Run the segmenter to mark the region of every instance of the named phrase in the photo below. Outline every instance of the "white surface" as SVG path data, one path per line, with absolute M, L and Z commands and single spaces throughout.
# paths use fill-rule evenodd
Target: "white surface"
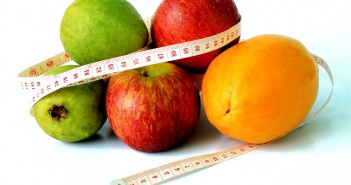
M 59 37 L 59 27 L 61 18 L 65 9 L 72 1 L 67 0 L 55 1 L 34 0 L 30 1 L 21 1 L 0 1 L 0 37 L 1 51 L 0 58 L 1 74 L 0 83 L 1 87 L 0 112 L 1 117 L 0 160 L 0 184 L 73 185 L 104 185 L 117 178 L 121 178 L 170 162 L 188 157 L 222 150 L 239 144 L 239 142 L 222 135 L 207 122 L 203 113 L 197 131 L 183 145 L 170 151 L 159 153 L 143 153 L 131 149 L 115 137 L 107 123 L 94 140 L 77 143 L 63 143 L 50 138 L 41 131 L 34 119 L 29 115 L 26 102 L 16 83 L 18 72 L 63 50 Z M 351 58 L 350 46 L 351 40 L 350 1 L 346 0 L 287 0 L 283 1 L 273 0 L 235 0 L 242 18 L 242 39 L 265 33 L 276 33 L 298 38 L 312 52 L 324 58 L 330 66 L 335 78 L 335 91 L 329 105 L 309 124 L 281 140 L 266 147 L 223 163 L 170 181 L 166 184 L 269 184 L 351 184 L 351 123 L 350 106 L 351 82 L 350 78 Z M 144 17 L 151 15 L 161 0 L 145 1 L 130 0 Z M 326 97 L 330 85 L 325 73 L 321 72 L 321 93 L 320 102 Z

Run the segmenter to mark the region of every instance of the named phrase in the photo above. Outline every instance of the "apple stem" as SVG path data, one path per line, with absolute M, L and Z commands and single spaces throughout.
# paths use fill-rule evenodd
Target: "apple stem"
M 141 70 L 141 74 L 146 77 L 148 77 L 147 71 L 143 70 Z
M 52 106 L 49 111 L 48 111 L 51 116 L 53 120 L 58 121 L 62 116 L 63 118 L 66 117 L 67 113 L 66 108 L 65 110 L 64 106 L 62 106 L 52 105 Z

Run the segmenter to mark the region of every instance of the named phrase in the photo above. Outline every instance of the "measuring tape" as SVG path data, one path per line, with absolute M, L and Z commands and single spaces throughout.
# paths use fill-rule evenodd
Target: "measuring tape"
M 171 163 L 152 169 L 121 179 L 118 179 L 111 182 L 111 185 L 152 185 L 157 184 L 175 177 L 207 167 L 220 163 L 244 154 L 262 147 L 268 144 L 257 145 L 251 144 L 246 144 L 233 148 L 219 152 L 189 158 Z
M 21 88 L 29 97 L 29 105 L 31 107 L 44 96 L 61 88 L 69 86 L 77 85 L 103 79 L 121 71 L 138 68 L 149 65 L 191 57 L 216 50 L 228 44 L 240 36 L 241 32 L 239 23 L 219 34 L 201 39 L 169 46 L 151 49 L 144 48 L 134 53 L 85 65 L 57 75 L 45 76 L 41 75 L 54 68 L 71 61 L 69 54 L 65 52 L 60 53 L 22 71 L 19 75 Z M 268 145 L 273 142 L 258 145 L 254 144 L 246 144 L 236 147 L 218 152 L 189 158 L 164 165 L 124 178 L 112 181 L 110 185 L 136 185 L 157 184 L 178 176 L 220 163 Z M 330 94 L 321 107 L 302 122 L 296 129 L 307 123 L 321 111 L 328 103 L 333 92 L 334 81 L 333 76 L 327 63 L 321 58 L 313 54 L 315 60 L 318 65 L 324 68 L 328 75 L 332 85 Z M 150 19 L 146 19 L 145 22 L 150 31 Z M 151 37 L 149 35 L 149 43 Z
M 39 76 L 54 68 L 62 65 L 72 60 L 71 59 L 68 53 L 64 52 L 43 61 L 19 73 L 21 89 L 30 95 L 29 105 L 32 106 L 40 99 L 50 93 L 63 87 L 77 85 L 94 81 L 105 78 L 119 72 L 159 63 L 172 61 L 199 55 L 216 50 L 228 44 L 240 36 L 241 32 L 239 23 L 225 31 L 215 35 L 201 39 L 163 47 L 141 51 L 122 56 L 101 61 L 85 65 L 57 75 L 45 76 Z M 150 20 L 144 22 L 146 22 L 148 29 L 150 26 Z

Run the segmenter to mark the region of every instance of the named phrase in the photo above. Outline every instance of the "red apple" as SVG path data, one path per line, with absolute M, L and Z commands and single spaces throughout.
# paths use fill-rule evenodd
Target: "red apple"
M 107 114 L 112 128 L 119 139 L 131 147 L 137 150 L 147 152 L 156 152 L 170 149 L 185 140 L 196 128 L 200 112 L 200 102 L 199 91 L 187 72 L 173 63 L 161 63 L 153 65 L 131 70 L 124 71 L 112 76 L 110 79 L 106 95 L 106 104 Z
M 153 40 L 156 46 L 159 47 L 200 39 L 220 33 L 230 28 L 239 22 L 241 18 L 235 3 L 231 0 L 163 0 L 157 9 L 153 17 L 151 31 Z M 217 50 L 204 54 L 174 61 L 174 63 L 178 64 L 191 72 L 204 73 L 213 59 L 220 53 L 221 49 L 217 49 Z M 239 42 L 239 38 L 238 38 L 230 44 L 235 44 Z

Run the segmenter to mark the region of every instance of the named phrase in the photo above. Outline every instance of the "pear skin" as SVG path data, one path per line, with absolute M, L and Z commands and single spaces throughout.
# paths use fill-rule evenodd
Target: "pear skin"
M 144 47 L 148 41 L 148 30 L 143 19 L 136 9 L 126 0 L 74 0 L 66 10 L 62 18 L 60 29 L 60 37 L 65 50 L 76 63 L 83 65 L 131 53 Z
M 66 142 L 77 142 L 88 138 L 97 133 L 106 121 L 107 117 L 105 107 L 105 99 L 106 85 L 103 80 L 94 81 L 94 82 L 62 88 L 49 94 L 38 101 L 33 107 L 34 116 L 41 129 L 48 135 L 58 140 Z M 44 75 L 49 75 L 58 74 L 69 70 L 79 66 L 75 65 L 65 65 L 54 69 Z

